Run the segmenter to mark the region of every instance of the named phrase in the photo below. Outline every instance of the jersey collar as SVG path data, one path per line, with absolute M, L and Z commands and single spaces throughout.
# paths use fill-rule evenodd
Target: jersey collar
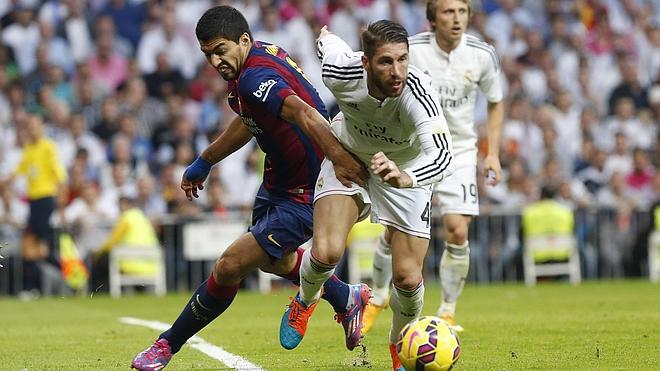
M 454 54 L 465 46 L 467 39 L 466 33 L 463 33 L 463 34 L 459 43 L 456 48 L 455 48 L 449 53 L 445 52 L 444 50 L 440 48 L 436 40 L 435 35 L 436 34 L 432 34 L 431 41 L 431 46 L 433 50 L 446 59 L 450 59 L 453 54 L 454 56 Z

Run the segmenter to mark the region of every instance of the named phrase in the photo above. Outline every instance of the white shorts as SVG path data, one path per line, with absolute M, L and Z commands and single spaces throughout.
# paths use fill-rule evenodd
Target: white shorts
M 479 204 L 478 199 L 476 165 L 464 165 L 456 168 L 454 172 L 450 176 L 435 184 L 434 192 L 439 202 L 441 215 L 451 214 L 470 215 L 479 215 Z
M 371 175 L 365 188 L 353 183 L 351 188 L 346 187 L 336 178 L 332 162 L 326 158 L 322 163 L 315 190 L 314 202 L 323 197 L 331 195 L 357 195 L 365 205 L 359 212 L 359 220 L 364 220 L 371 212 L 371 221 L 393 227 L 407 234 L 423 238 L 430 239 L 431 207 L 431 202 L 432 191 L 430 186 L 400 189 L 383 182 L 376 175 Z

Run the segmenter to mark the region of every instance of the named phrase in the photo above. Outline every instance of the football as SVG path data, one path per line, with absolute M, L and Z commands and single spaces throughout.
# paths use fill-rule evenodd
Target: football
M 458 337 L 445 321 L 437 317 L 429 316 L 425 316 L 412 321 L 405 326 L 399 334 L 396 346 L 399 358 L 403 366 L 408 370 L 430 371 L 449 370 L 455 363 L 458 359 L 460 354 L 460 345 Z

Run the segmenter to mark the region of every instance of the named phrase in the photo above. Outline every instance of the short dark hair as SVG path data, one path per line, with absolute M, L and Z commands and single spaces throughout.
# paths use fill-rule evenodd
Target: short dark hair
M 552 199 L 556 196 L 557 192 L 558 185 L 554 183 L 546 183 L 548 184 L 544 184 L 541 188 L 540 199 L 543 200 Z
M 362 46 L 364 53 L 368 59 L 373 57 L 377 48 L 388 43 L 405 43 L 408 48 L 408 34 L 405 28 L 401 24 L 388 20 L 379 20 L 379 21 L 369 24 L 366 30 L 361 35 Z
M 215 38 L 223 38 L 238 43 L 242 34 L 247 33 L 252 41 L 253 39 L 249 26 L 244 16 L 236 9 L 230 6 L 220 5 L 222 6 L 216 6 L 207 10 L 198 21 L 195 32 L 198 39 L 203 42 L 207 42 Z

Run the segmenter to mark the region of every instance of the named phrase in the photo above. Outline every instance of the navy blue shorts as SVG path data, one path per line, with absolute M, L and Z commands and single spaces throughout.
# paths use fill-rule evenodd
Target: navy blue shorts
M 29 201 L 29 215 L 27 225 L 27 229 L 37 237 L 41 241 L 50 244 L 53 242 L 53 229 L 50 225 L 50 218 L 55 209 L 55 197 L 45 197 L 43 198 L 35 199 Z
M 313 213 L 312 203 L 306 204 L 295 202 L 287 198 L 271 195 L 262 185 L 256 197 L 252 214 L 252 226 L 248 229 L 255 237 L 259 244 L 274 261 L 280 260 L 287 253 L 293 251 L 312 237 Z

